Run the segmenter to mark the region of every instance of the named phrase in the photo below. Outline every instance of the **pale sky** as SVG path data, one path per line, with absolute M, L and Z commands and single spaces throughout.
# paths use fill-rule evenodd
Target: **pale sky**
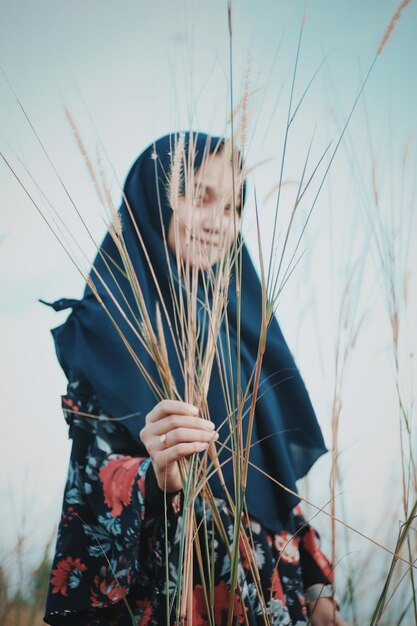
M 347 276 L 357 262 L 362 264 L 353 287 L 350 321 L 364 320 L 345 372 L 339 441 L 344 495 L 339 497 L 337 514 L 350 524 L 392 549 L 401 517 L 398 410 L 395 392 L 389 327 L 379 264 L 365 211 L 375 210 L 372 189 L 373 169 L 381 219 L 398 227 L 394 243 L 404 256 L 409 234 L 409 274 L 407 308 L 401 312 L 400 352 L 403 390 L 410 403 L 414 372 L 411 367 L 416 345 L 416 241 L 415 218 L 417 62 L 417 4 L 411 2 L 375 65 L 323 187 L 301 244 L 304 256 L 282 294 L 277 315 L 309 391 L 329 448 L 331 444 L 330 420 L 334 385 L 334 355 L 339 311 Z M 92 158 L 99 142 L 116 204 L 120 202 L 120 187 L 135 157 L 155 138 L 172 130 L 192 128 L 221 134 L 230 109 L 228 87 L 229 65 L 226 1 L 142 1 L 0 1 L 0 64 L 98 244 L 105 233 L 104 217 L 64 113 L 65 104 L 76 120 Z M 1 415 L 1 560 L 11 568 L 10 552 L 20 531 L 27 534 L 28 562 L 35 562 L 58 522 L 70 443 L 59 402 L 67 384 L 55 356 L 50 330 L 64 321 L 68 312 L 57 313 L 36 301 L 81 296 L 84 282 L 3 162 L 0 166 L 1 212 L 0 243 Z M 293 101 L 297 103 L 317 69 L 317 73 L 291 128 L 283 180 L 298 181 L 312 136 L 310 173 L 330 141 L 331 154 L 397 3 L 371 0 L 293 2 L 256 0 L 233 1 L 233 50 L 234 98 L 237 103 L 250 54 L 250 87 L 257 90 L 250 102 L 248 163 L 261 164 L 250 178 L 244 229 L 256 262 L 253 198 L 256 187 L 265 251 L 269 240 L 276 196 L 265 202 L 265 196 L 278 181 L 290 88 L 302 16 L 305 20 Z M 42 207 L 48 206 L 23 168 L 24 164 L 91 260 L 95 251 L 3 76 L 0 75 L 0 149 Z M 329 456 L 318 461 L 309 476 L 309 496 L 320 506 L 329 500 Z M 349 548 L 362 563 L 378 551 L 352 532 Z M 281 196 L 283 228 L 297 187 L 289 183 Z M 330 539 L 330 521 L 323 514 L 313 520 L 328 547 Z M 348 569 L 347 549 L 340 529 L 340 582 Z M 310 193 L 301 208 L 305 217 L 315 193 Z M 410 142 L 407 163 L 402 165 L 404 146 Z M 316 191 L 328 157 L 317 173 Z M 379 552 L 385 568 L 390 557 Z M 390 527 L 380 521 L 393 515 Z

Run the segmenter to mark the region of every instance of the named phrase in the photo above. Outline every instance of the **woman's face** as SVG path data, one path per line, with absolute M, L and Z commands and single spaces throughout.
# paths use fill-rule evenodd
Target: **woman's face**
M 178 251 L 184 262 L 204 269 L 215 263 L 220 259 L 226 248 L 233 243 L 235 232 L 235 222 L 237 231 L 240 221 L 238 211 L 234 219 L 232 204 L 233 186 L 233 175 L 231 163 L 224 152 L 213 155 L 208 155 L 197 170 L 194 176 L 194 194 L 189 190 L 179 198 L 177 212 L 178 216 L 177 237 L 174 215 L 174 212 L 171 217 L 168 232 L 168 244 L 172 251 Z M 241 200 L 241 177 L 236 171 L 234 183 L 235 187 L 236 208 L 239 208 Z

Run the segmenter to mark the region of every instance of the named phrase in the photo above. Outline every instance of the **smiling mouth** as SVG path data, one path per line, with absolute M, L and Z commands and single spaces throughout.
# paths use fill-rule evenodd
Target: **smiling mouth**
M 214 241 L 207 240 L 196 237 L 191 236 L 191 240 L 192 239 L 198 242 L 199 244 L 209 246 L 218 247 L 218 243 L 217 243 Z

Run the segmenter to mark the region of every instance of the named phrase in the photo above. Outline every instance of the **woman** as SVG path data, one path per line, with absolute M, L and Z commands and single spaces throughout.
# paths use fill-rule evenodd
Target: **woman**
M 222 391 L 221 369 L 214 364 L 206 397 L 211 419 L 203 419 L 196 406 L 177 400 L 163 399 L 157 403 L 151 381 L 159 380 L 155 359 L 144 349 L 133 329 L 138 305 L 122 265 L 114 237 L 108 232 L 96 257 L 82 301 L 61 299 L 51 305 L 57 310 L 73 307 L 67 322 L 53 330 L 58 358 L 67 376 L 69 386 L 61 401 L 73 443 L 45 615 L 45 623 L 72 625 L 100 624 L 149 626 L 167 623 L 170 596 L 181 571 L 180 540 L 184 497 L 178 461 L 194 453 L 203 455 L 215 441 L 226 487 L 233 494 L 235 486 L 224 421 L 228 411 Z M 155 142 L 139 156 L 127 177 L 120 214 L 123 237 L 151 321 L 158 317 L 164 334 L 170 370 L 181 398 L 185 397 L 183 364 L 178 356 L 178 329 L 173 333 L 175 313 L 173 290 L 184 289 L 177 262 L 198 270 L 196 317 L 205 320 L 206 274 L 215 271 L 236 239 L 242 246 L 240 315 L 236 292 L 235 271 L 231 273 L 227 304 L 228 332 L 222 325 L 217 343 L 230 348 L 229 373 L 236 382 L 237 362 L 237 328 L 240 324 L 240 374 L 242 389 L 249 385 L 257 354 L 261 321 L 261 286 L 248 253 L 236 229 L 245 200 L 245 184 L 239 186 L 223 139 L 198 133 L 181 134 L 185 163 L 191 155 L 196 189 L 179 188 L 176 220 L 166 190 L 172 167 L 172 155 L 180 137 L 168 135 Z M 303 625 L 310 619 L 313 626 L 345 625 L 335 608 L 332 566 L 320 549 L 318 533 L 304 520 L 295 484 L 326 449 L 308 394 L 275 318 L 269 326 L 256 407 L 246 491 L 247 514 L 243 522 L 259 572 L 259 581 L 254 580 L 245 546 L 239 546 L 238 590 L 234 591 L 233 623 Z M 229 547 L 219 533 L 212 513 L 197 496 L 194 508 L 201 532 L 210 539 L 214 586 L 210 602 L 205 595 L 204 572 L 194 563 L 192 621 L 195 626 L 227 624 L 231 568 Z M 222 522 L 233 542 L 233 521 L 217 472 L 208 480 Z M 142 362 L 142 374 L 126 345 L 126 341 Z M 243 437 L 247 435 L 249 419 L 242 419 Z M 175 605 L 168 621 L 175 624 Z M 189 192 L 194 195 L 190 212 Z

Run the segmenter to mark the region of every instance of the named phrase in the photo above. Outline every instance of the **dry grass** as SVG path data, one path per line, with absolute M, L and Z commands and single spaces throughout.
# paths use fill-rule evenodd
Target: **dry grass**
M 391 332 L 391 352 L 395 387 L 397 394 L 399 422 L 398 426 L 401 455 L 400 459 L 402 480 L 402 502 L 403 514 L 399 529 L 395 552 L 404 552 L 411 563 L 415 562 L 417 553 L 417 540 L 414 524 L 417 517 L 417 484 L 415 436 L 412 428 L 414 408 L 413 389 L 406 384 L 412 372 L 406 333 L 409 301 L 407 295 L 409 236 L 414 229 L 412 203 L 410 207 L 410 223 L 402 223 L 403 212 L 400 203 L 401 196 L 394 196 L 394 203 L 388 212 L 381 209 L 376 179 L 376 170 L 374 166 L 372 180 L 375 206 L 368 208 L 369 220 L 373 227 L 373 233 L 376 256 L 383 270 L 381 274 L 382 282 L 381 286 L 385 297 L 386 310 Z M 371 624 L 379 624 L 391 600 L 396 589 L 404 579 L 403 572 L 397 572 L 398 560 L 393 557 Z M 405 573 L 409 578 L 412 610 L 415 623 L 417 623 L 417 606 L 416 585 L 414 568 L 410 567 Z M 409 150 L 409 140 L 406 140 L 401 161 L 403 169 L 407 166 L 407 159 L 403 157 Z M 398 19 L 400 9 L 394 22 Z
M 44 625 L 43 616 L 43 611 L 38 609 L 35 613 L 31 607 L 23 607 L 21 608 L 15 607 L 10 610 L 5 618 L 1 622 L 2 626 L 16 626 L 17 623 L 20 626 L 39 626 Z
M 406 7 L 410 4 L 411 0 L 402 0 L 402 1 L 397 8 L 390 21 L 383 36 L 377 49 L 377 55 L 380 55 L 384 48 L 387 44 L 391 36 L 401 17 L 402 13 Z

